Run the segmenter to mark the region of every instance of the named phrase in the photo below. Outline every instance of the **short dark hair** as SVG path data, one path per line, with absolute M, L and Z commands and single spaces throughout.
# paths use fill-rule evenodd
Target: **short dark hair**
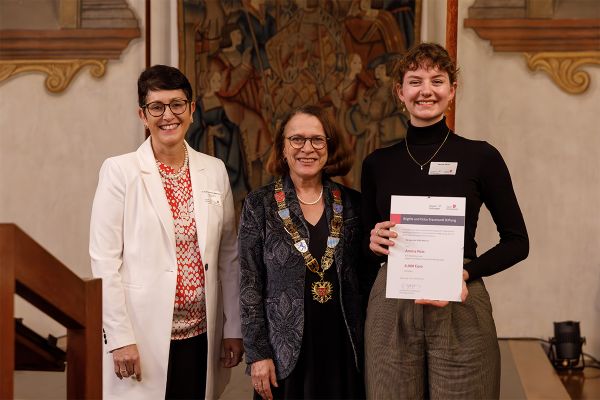
M 314 105 L 304 105 L 294 109 L 288 113 L 281 123 L 274 139 L 274 146 L 267 162 L 266 168 L 269 173 L 275 176 L 282 176 L 289 172 L 289 167 L 283 156 L 283 151 L 285 143 L 285 128 L 291 119 L 298 114 L 304 114 L 316 117 L 322 125 L 327 139 L 328 159 L 322 171 L 330 177 L 346 175 L 351 169 L 353 162 L 353 156 L 347 144 L 336 127 L 328 113 L 324 108 Z
M 164 90 L 176 90 L 181 89 L 185 94 L 187 100 L 192 101 L 192 88 L 190 82 L 182 72 L 178 69 L 170 66 L 162 65 L 155 65 L 148 68 L 140 74 L 137 84 L 138 86 L 138 102 L 140 107 L 143 107 L 146 103 L 146 98 L 149 91 Z
M 421 43 L 412 47 L 403 57 L 399 58 L 394 67 L 393 78 L 394 87 L 398 84 L 402 85 L 404 75 L 409 71 L 416 71 L 419 67 L 430 68 L 437 68 L 441 71 L 447 72 L 451 84 L 455 83 L 457 78 L 458 70 L 454 61 L 444 47 L 435 43 Z

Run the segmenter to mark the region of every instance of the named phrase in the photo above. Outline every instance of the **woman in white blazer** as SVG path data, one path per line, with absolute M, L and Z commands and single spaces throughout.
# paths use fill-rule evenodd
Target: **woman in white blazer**
M 102 166 L 92 211 L 90 233 L 90 251 L 93 275 L 103 279 L 103 327 L 104 335 L 103 388 L 104 398 L 139 399 L 182 398 L 218 398 L 228 381 L 231 368 L 241 361 L 243 353 L 241 338 L 239 303 L 239 268 L 232 196 L 227 173 L 223 161 L 195 151 L 184 142 L 195 108 L 190 83 L 180 71 L 172 67 L 156 65 L 143 72 L 138 81 L 139 115 L 151 135 L 135 152 L 107 159 Z

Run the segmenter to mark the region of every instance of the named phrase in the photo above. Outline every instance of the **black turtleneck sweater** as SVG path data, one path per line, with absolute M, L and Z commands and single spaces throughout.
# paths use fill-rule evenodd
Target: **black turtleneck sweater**
M 513 188 L 509 172 L 499 152 L 487 142 L 470 140 L 459 136 L 451 132 L 432 162 L 458 162 L 456 175 L 429 175 L 429 163 L 421 169 L 410 157 L 404 140 L 390 147 L 376 150 L 363 161 L 361 190 L 363 199 L 362 216 L 367 235 L 364 241 L 364 251 L 372 257 L 376 257 L 368 248 L 370 231 L 376 223 L 390 219 L 390 195 L 466 197 L 464 257 L 473 260 L 464 267 L 469 273 L 470 279 L 493 275 L 524 259 L 528 255 L 529 243 L 525 224 Z M 415 127 L 409 124 L 407 138 L 410 152 L 419 163 L 425 163 L 441 145 L 449 130 L 444 119 L 437 123 L 426 127 Z M 480 208 L 483 203 L 488 208 L 499 232 L 500 240 L 498 244 L 477 257 L 475 236 Z M 378 257 L 377 261 L 385 261 L 387 257 Z

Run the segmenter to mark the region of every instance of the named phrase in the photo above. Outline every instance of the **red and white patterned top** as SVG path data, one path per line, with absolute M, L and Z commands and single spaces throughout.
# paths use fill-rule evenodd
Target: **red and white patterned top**
M 185 172 L 181 174 L 173 168 L 158 161 L 157 163 L 168 202 L 173 216 L 176 245 L 177 269 L 177 279 L 171 339 L 175 340 L 186 339 L 203 333 L 207 331 L 206 320 L 205 283 L 204 270 L 197 238 L 197 229 L 194 216 L 194 203 L 189 168 L 184 164 Z

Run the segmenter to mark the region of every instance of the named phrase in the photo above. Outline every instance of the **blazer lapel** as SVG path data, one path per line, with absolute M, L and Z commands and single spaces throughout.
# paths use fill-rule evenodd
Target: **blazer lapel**
M 286 198 L 286 202 L 287 206 L 290 211 L 291 215 L 295 216 L 300 223 L 298 225 L 294 220 L 294 223 L 298 232 L 302 238 L 308 238 L 308 228 L 306 224 L 300 204 L 297 199 L 297 195 L 294 186 L 293 182 L 289 174 L 283 177 L 283 190 Z M 293 241 L 290 235 L 286 233 L 287 237 L 289 237 L 291 242 Z M 308 245 L 309 241 L 308 239 L 307 243 Z
M 185 144 L 188 150 L 190 174 L 192 186 L 192 190 L 194 201 L 194 213 L 197 230 L 198 243 L 203 263 L 208 262 L 205 258 L 205 251 L 207 243 L 207 237 L 209 218 L 206 193 L 207 187 L 207 169 L 201 158 L 201 154 L 192 149 L 186 142 Z
M 156 165 L 155 159 L 151 145 L 151 138 L 148 138 L 138 149 L 136 153 L 140 167 L 142 179 L 152 204 L 168 237 L 171 244 L 170 248 L 175 250 L 175 242 L 173 218 L 168 203 L 160 175 Z

